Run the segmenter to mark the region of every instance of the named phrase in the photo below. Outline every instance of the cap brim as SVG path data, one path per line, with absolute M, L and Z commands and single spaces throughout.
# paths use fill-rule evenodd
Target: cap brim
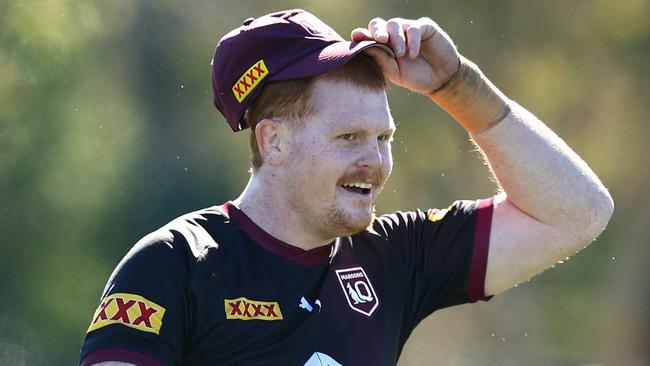
M 392 57 L 394 57 L 393 51 L 388 47 L 375 41 L 364 41 L 358 42 L 342 41 L 333 43 L 322 49 L 307 55 L 299 60 L 289 65 L 272 76 L 269 81 L 276 80 L 283 80 L 316 76 L 330 71 L 339 67 L 367 48 L 372 47 L 379 47 Z

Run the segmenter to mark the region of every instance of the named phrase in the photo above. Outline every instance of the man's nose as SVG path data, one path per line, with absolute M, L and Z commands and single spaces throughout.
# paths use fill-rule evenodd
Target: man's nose
M 357 162 L 357 166 L 364 168 L 376 168 L 381 167 L 383 162 L 382 159 L 383 159 L 379 145 L 379 140 L 378 142 L 376 139 L 368 143 L 367 143 L 360 158 Z

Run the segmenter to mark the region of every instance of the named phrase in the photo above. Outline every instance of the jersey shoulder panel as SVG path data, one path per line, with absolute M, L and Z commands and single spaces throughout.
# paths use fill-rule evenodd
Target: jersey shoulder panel
M 217 249 L 223 242 L 221 239 L 227 231 L 232 230 L 232 226 L 229 219 L 218 205 L 189 213 L 179 217 L 173 220 L 158 230 L 161 236 L 171 239 L 171 243 L 178 243 L 178 245 L 185 245 L 188 251 L 192 256 L 194 260 L 202 260 L 210 249 Z
M 390 238 L 401 232 L 421 229 L 422 225 L 425 224 L 435 229 L 444 223 L 448 225 L 452 223 L 456 226 L 462 225 L 463 222 L 468 219 L 477 208 L 476 201 L 468 200 L 458 200 L 448 207 L 443 209 L 431 208 L 426 210 L 416 209 L 412 211 L 398 211 L 380 216 L 375 219 L 372 226 L 372 231 L 383 237 Z
M 188 321 L 192 316 L 193 302 L 191 289 L 194 273 L 212 249 L 219 247 L 219 234 L 228 228 L 228 220 L 216 205 L 181 216 L 145 236 L 134 245 L 116 267 L 108 281 L 87 332 L 82 348 L 82 359 L 105 361 L 127 354 L 153 358 L 164 364 L 175 364 L 179 362 L 187 345 Z M 123 359 L 139 365 L 136 359 Z
M 398 230 L 404 230 L 415 229 L 418 220 L 422 218 L 423 214 L 422 210 L 416 209 L 418 210 L 405 212 L 401 211 L 397 211 L 392 213 L 382 215 L 376 218 L 372 224 L 371 231 L 385 238 L 392 238 Z
M 211 248 L 219 248 L 219 238 L 224 231 L 229 230 L 228 226 L 229 220 L 217 205 L 207 208 L 189 213 L 174 219 L 160 228 L 142 237 L 129 251 L 117 267 L 115 272 L 119 271 L 123 265 L 137 258 L 140 266 L 147 262 L 164 263 L 169 263 L 178 259 L 188 271 L 192 271 L 192 264 L 203 259 Z

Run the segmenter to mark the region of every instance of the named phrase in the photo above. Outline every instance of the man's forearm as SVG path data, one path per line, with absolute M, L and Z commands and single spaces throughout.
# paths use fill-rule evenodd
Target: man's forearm
M 469 133 L 484 153 L 498 181 L 512 204 L 525 213 L 544 224 L 559 228 L 565 227 L 571 230 L 579 230 L 592 238 L 603 230 L 611 214 L 613 203 L 609 193 L 588 165 L 576 154 L 553 132 L 531 113 L 506 97 L 488 80 L 474 64 L 461 57 L 461 67 L 445 88 L 430 94 L 431 98 L 454 117 Z
M 538 274 L 559 260 L 571 255 L 588 244 L 602 232 L 611 216 L 613 203 L 609 193 L 588 165 L 553 132 L 531 113 L 506 97 L 492 85 L 472 63 L 466 63 L 464 70 L 449 81 L 450 89 L 442 89 L 430 94 L 431 98 L 454 117 L 467 131 L 483 152 L 503 191 L 495 200 L 490 236 L 490 244 L 485 281 L 485 293 L 491 295 L 499 293 Z
M 484 153 L 495 175 L 510 201 L 521 210 L 541 222 L 551 226 L 573 225 L 599 232 L 604 228 L 613 208 L 613 202 L 605 187 L 585 162 L 560 138 L 531 113 L 514 102 L 510 101 L 511 112 L 498 124 L 486 130 L 471 135 Z

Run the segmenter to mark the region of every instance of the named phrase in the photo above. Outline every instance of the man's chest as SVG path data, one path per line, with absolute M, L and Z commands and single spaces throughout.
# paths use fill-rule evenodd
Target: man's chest
M 397 332 L 395 319 L 401 315 L 401 308 L 394 299 L 395 295 L 376 266 L 350 261 L 333 261 L 333 262 L 294 271 L 280 269 L 263 262 L 246 264 L 242 270 L 228 275 L 218 270 L 210 274 L 203 286 L 199 286 L 193 296 L 196 300 L 188 336 L 188 364 L 209 365 L 248 364 L 253 365 L 277 364 L 296 365 L 383 365 L 387 354 L 395 354 L 394 342 L 389 340 Z

